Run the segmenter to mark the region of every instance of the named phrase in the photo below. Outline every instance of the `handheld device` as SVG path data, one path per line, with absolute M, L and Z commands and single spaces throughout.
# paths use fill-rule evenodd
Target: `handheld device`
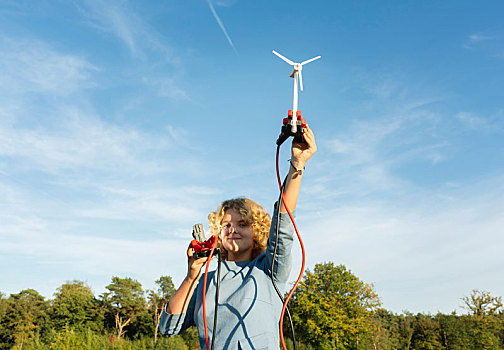
M 295 132 L 292 131 L 292 127 L 293 111 L 289 109 L 288 113 L 288 117 L 283 119 L 283 124 L 281 128 L 281 132 L 276 142 L 279 147 L 285 140 L 291 136 L 294 136 L 294 142 L 304 142 L 303 134 L 306 130 L 306 120 L 301 117 L 301 111 L 299 110 L 297 111 L 296 116 L 295 123 L 297 127 Z
M 204 242 L 206 239 L 203 225 L 201 224 L 197 224 L 193 225 L 193 230 L 192 234 L 193 238 L 200 242 Z
M 202 224 L 195 224 L 193 227 L 193 232 L 192 234 L 194 238 L 191 242 L 191 247 L 193 250 L 193 257 L 197 259 L 204 257 L 209 257 L 211 251 L 216 245 L 217 241 L 217 237 L 213 235 L 207 240 L 206 239 L 203 226 Z

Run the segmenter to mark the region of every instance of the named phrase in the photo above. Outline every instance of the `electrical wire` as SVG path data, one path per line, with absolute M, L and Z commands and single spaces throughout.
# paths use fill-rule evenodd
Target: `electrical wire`
M 285 181 L 282 185 L 279 172 L 279 154 L 280 146 L 278 144 L 276 154 L 276 169 L 277 179 L 280 191 L 279 199 L 277 202 L 277 212 L 276 235 L 274 250 L 271 268 L 271 280 L 276 291 L 283 304 L 280 319 L 279 329 L 280 333 L 280 338 L 283 349 L 287 350 L 285 343 L 283 332 L 283 320 L 286 311 L 290 322 L 292 336 L 293 340 L 294 350 L 296 350 L 296 343 L 293 322 L 287 305 L 302 277 L 305 265 L 305 251 L 303 242 L 300 235 L 296 224 L 291 212 L 285 202 L 284 191 Z M 275 258 L 278 244 L 280 208 L 280 198 L 292 222 L 301 247 L 302 255 L 302 263 L 300 273 L 293 287 L 286 298 L 284 299 L 274 280 L 273 274 L 275 262 Z M 214 346 L 217 317 L 218 299 L 219 293 L 221 258 L 220 250 L 218 250 L 218 266 L 216 292 L 213 330 L 212 343 L 212 347 L 209 346 L 208 333 L 208 329 L 206 319 L 206 289 L 209 263 L 213 256 L 215 245 L 212 248 L 206 264 L 203 288 L 203 298 L 202 302 L 205 333 L 206 348 L 213 350 Z
M 276 220 L 276 229 L 275 242 L 271 267 L 271 278 L 274 288 L 282 303 L 284 303 L 284 299 L 282 294 L 278 288 L 274 279 L 273 275 L 276 255 L 278 244 L 279 231 L 280 209 L 282 196 L 287 178 L 287 176 L 281 186 L 280 191 L 279 197 L 276 203 L 276 211 L 277 215 Z M 294 328 L 292 318 L 288 307 L 286 307 L 286 311 L 289 319 L 294 350 L 296 350 L 296 341 Z M 277 175 L 278 173 L 278 163 L 279 145 L 277 148 L 276 162 L 277 166 Z
M 219 293 L 220 281 L 221 261 L 221 253 L 220 249 L 217 249 L 218 259 L 217 275 L 216 288 L 215 303 L 214 316 L 214 320 L 212 338 L 212 342 L 211 349 L 213 350 L 214 348 L 214 343 L 216 336 L 215 337 L 216 331 L 217 317 L 218 307 Z
M 203 307 L 203 314 L 205 333 L 206 346 L 207 350 L 210 350 L 208 336 L 208 331 L 206 317 L 206 305 L 205 301 L 206 297 L 206 289 L 207 279 L 208 273 L 209 263 L 213 256 L 213 255 L 216 245 L 214 244 L 211 250 L 210 254 L 206 263 L 205 274 L 204 274 L 203 295 L 202 305 Z M 215 336 L 212 337 L 215 338 Z
M 304 272 L 305 264 L 305 248 L 294 219 L 288 207 L 285 202 L 282 183 L 280 178 L 279 169 L 279 150 L 280 146 L 277 146 L 276 159 L 276 169 L 277 179 L 281 194 L 281 198 L 287 213 L 291 220 L 293 225 L 300 244 L 301 249 L 302 253 L 302 262 L 301 266 L 300 273 L 293 287 L 284 301 L 280 319 L 279 329 L 280 333 L 280 338 L 283 349 L 287 350 L 285 343 L 283 332 L 283 320 L 288 303 L 299 283 L 301 279 Z

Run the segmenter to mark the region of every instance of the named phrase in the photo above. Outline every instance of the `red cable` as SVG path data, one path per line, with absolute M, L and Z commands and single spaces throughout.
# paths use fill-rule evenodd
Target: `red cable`
M 213 255 L 216 245 L 217 244 L 214 244 L 211 250 L 210 254 L 206 263 L 205 273 L 204 275 L 203 296 L 202 304 L 203 308 L 203 314 L 204 322 L 205 334 L 206 346 L 207 350 L 210 350 L 208 337 L 208 333 L 206 317 L 206 305 L 205 301 L 206 297 L 206 288 L 209 263 Z
M 293 287 L 284 301 L 283 307 L 281 313 L 279 326 L 281 343 L 284 350 L 287 350 L 284 339 L 283 332 L 283 320 L 288 302 L 292 296 L 300 281 L 304 272 L 305 262 L 305 248 L 294 219 L 289 209 L 286 204 L 279 172 L 279 154 L 280 146 L 277 146 L 276 159 L 276 169 L 277 179 L 282 196 L 282 202 L 292 222 L 301 247 L 302 255 L 302 263 L 300 273 Z M 213 255 L 215 248 L 215 244 L 211 251 L 206 264 L 203 289 L 203 300 L 202 302 L 206 344 L 207 350 L 210 350 L 208 336 L 208 332 L 206 318 L 206 305 L 205 301 L 206 297 L 206 288 L 209 263 Z
M 301 270 L 299 275 L 293 287 L 284 301 L 283 307 L 281 312 L 279 329 L 280 331 L 280 338 L 283 349 L 287 350 L 284 339 L 283 332 L 283 320 L 287 305 L 290 299 L 298 285 L 302 277 L 304 271 L 305 263 L 305 248 L 294 219 L 289 209 L 286 205 L 279 172 L 279 154 L 280 146 L 277 146 L 276 159 L 276 170 L 277 178 L 279 186 L 282 196 L 282 201 L 287 212 L 292 222 L 294 227 L 301 247 L 302 255 L 302 261 Z M 280 213 L 276 214 L 280 216 Z

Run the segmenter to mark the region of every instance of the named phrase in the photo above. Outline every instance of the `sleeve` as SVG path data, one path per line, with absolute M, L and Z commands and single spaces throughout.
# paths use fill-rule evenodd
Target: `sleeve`
M 194 319 L 194 312 L 196 297 L 196 288 L 192 296 L 187 309 L 185 313 L 177 314 L 168 314 L 166 311 L 166 307 L 164 308 L 160 319 L 159 330 L 162 335 L 170 337 L 170 336 L 177 335 L 181 333 L 191 326 L 195 324 Z
M 278 213 L 275 206 L 275 210 L 272 219 L 266 251 L 266 272 L 271 275 L 271 265 L 274 258 L 274 271 L 273 276 L 276 282 L 286 283 L 292 268 L 292 261 L 291 252 L 293 241 L 294 228 L 288 213 Z M 278 243 L 276 253 L 274 251 L 277 232 L 277 226 L 278 214 L 279 216 Z M 293 217 L 295 217 L 295 212 L 292 212 Z

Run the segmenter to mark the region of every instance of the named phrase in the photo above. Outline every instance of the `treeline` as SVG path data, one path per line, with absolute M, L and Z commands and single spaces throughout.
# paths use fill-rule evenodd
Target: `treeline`
M 90 287 L 81 281 L 67 282 L 57 289 L 52 300 L 47 300 L 33 289 L 24 290 L 7 298 L 0 292 L 0 349 L 34 349 L 93 349 L 199 349 L 197 333 L 196 329 L 191 329 L 182 336 L 167 338 L 158 338 L 158 327 L 162 308 L 175 290 L 171 277 L 163 275 L 156 283 L 157 289 L 144 291 L 140 283 L 130 278 L 112 277 L 111 283 L 106 287 L 107 291 L 98 297 L 95 297 Z
M 467 310 L 466 315 L 448 314 L 429 315 L 405 313 L 398 315 L 383 309 L 373 286 L 362 281 L 342 265 L 336 266 L 332 263 L 316 264 L 314 271 L 306 271 L 302 280 L 289 305 L 294 325 L 298 350 L 317 349 L 395 349 L 504 349 L 504 320 L 502 298 L 492 296 L 489 292 L 475 290 L 462 300 Z M 179 336 L 168 338 L 158 336 L 159 317 L 163 306 L 175 291 L 172 279 L 163 275 L 156 283 L 156 289 L 144 291 L 140 283 L 130 278 L 113 277 L 104 294 L 96 297 L 89 286 L 81 281 L 67 282 L 56 290 L 53 299 L 47 300 L 32 288 L 7 297 L 0 292 L 0 349 L 90 349 L 199 349 L 198 336 L 194 327 Z M 293 341 L 290 337 L 289 321 L 284 320 L 284 334 L 291 349 Z
M 382 308 L 379 298 L 372 285 L 364 283 L 342 265 L 336 266 L 332 263 L 316 264 L 313 271 L 306 271 L 289 307 L 294 320 L 297 340 L 302 344 L 308 344 L 314 349 L 391 349 L 472 349 L 476 350 L 489 349 L 504 349 L 504 321 L 502 297 L 495 297 L 484 291 L 473 290 L 471 295 L 461 298 L 467 313 L 459 316 L 454 312 L 448 315 L 443 314 L 431 315 L 405 313 L 400 315 L 394 314 Z M 284 325 L 284 335 L 289 333 L 288 327 Z

